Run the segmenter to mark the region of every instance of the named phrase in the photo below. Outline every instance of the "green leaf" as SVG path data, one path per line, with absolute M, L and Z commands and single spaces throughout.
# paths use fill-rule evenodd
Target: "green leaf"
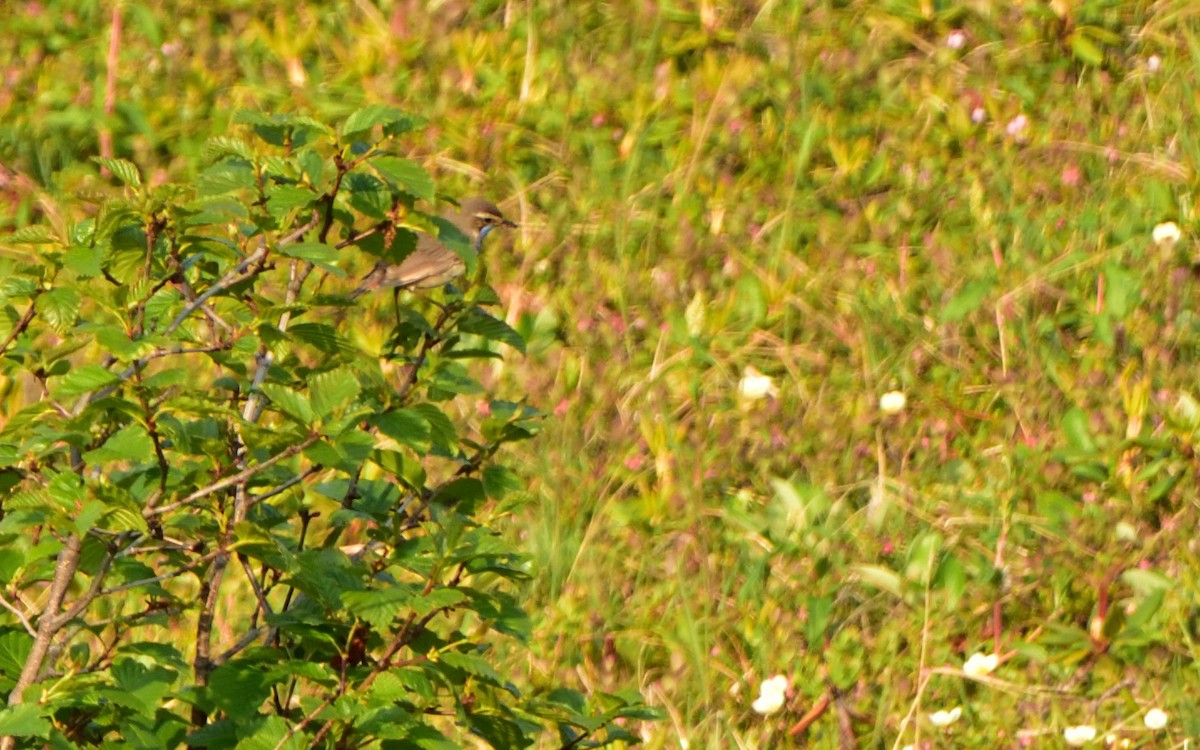
M 387 185 L 372 175 L 360 173 L 350 173 L 343 182 L 343 189 L 349 205 L 371 219 L 380 220 L 386 219 L 392 207 L 392 197 L 391 192 Z
M 501 678 L 492 665 L 477 654 L 450 651 L 440 654 L 439 660 L 456 668 L 461 669 L 470 674 L 487 679 L 498 684 L 502 682 Z
M 468 599 L 467 595 L 458 589 L 450 588 L 438 588 L 424 595 L 411 598 L 412 609 L 421 617 L 441 609 L 452 608 L 462 603 Z
M 196 187 L 198 196 L 208 196 L 219 195 L 240 190 L 257 190 L 257 173 L 248 163 L 222 162 L 204 171 L 196 180 Z
M 517 750 L 529 747 L 535 744 L 535 739 L 526 735 L 519 724 L 507 715 L 494 708 L 481 708 L 467 712 L 467 722 L 472 732 L 480 737 L 496 750 Z
M 240 138 L 229 136 L 218 136 L 209 139 L 203 147 L 202 154 L 207 160 L 214 161 L 230 156 L 235 156 L 250 162 L 253 158 L 253 151 L 248 143 Z
M 23 631 L 8 631 L 0 635 L 0 674 L 15 680 L 20 674 L 33 645 L 33 639 Z
M 407 608 L 414 598 L 413 592 L 406 586 L 398 586 L 386 589 L 363 591 L 352 591 L 343 593 L 341 599 L 348 611 L 367 622 L 377 631 L 389 631 L 392 622 L 399 613 Z
M 498 341 L 514 348 L 525 354 L 525 340 L 517 331 L 505 322 L 486 313 L 478 308 L 474 308 L 467 313 L 458 324 L 458 329 L 462 332 L 481 336 L 489 340 Z
M 141 179 L 138 167 L 128 160 L 95 156 L 91 159 L 107 170 L 127 186 L 136 188 L 142 185 Z
M 145 461 L 154 458 L 154 443 L 143 426 L 139 425 L 129 425 L 115 433 L 99 447 L 84 454 L 84 459 L 89 465 L 108 461 Z
M 862 582 L 899 597 L 902 593 L 901 577 L 894 571 L 885 567 L 874 565 L 860 564 L 850 566 L 852 571 L 856 573 Z
M 325 420 L 330 417 L 338 410 L 357 397 L 361 389 L 359 382 L 352 372 L 344 367 L 333 370 L 315 374 L 309 377 L 308 384 L 312 406 L 318 416 Z
M 478 254 L 471 242 L 458 227 L 448 220 L 441 217 L 433 217 L 432 222 L 439 228 L 437 236 L 440 242 L 448 247 L 461 257 L 465 266 L 465 274 L 469 278 L 475 275 L 478 264 Z
M 325 323 L 297 323 L 290 326 L 287 333 L 289 337 L 312 346 L 327 354 L 356 355 L 357 351 L 351 343 L 337 333 L 336 329 Z
M 1098 447 L 1090 431 L 1087 414 L 1077 407 L 1073 407 L 1063 416 L 1062 428 L 1069 444 L 1072 448 L 1083 453 L 1091 454 L 1097 452 Z
M 210 692 L 216 705 L 228 713 L 232 719 L 242 721 L 248 720 L 258 712 L 259 707 L 269 697 L 271 685 L 279 679 L 270 675 L 262 665 L 243 660 L 231 660 L 216 668 L 210 676 Z
M 276 185 L 267 191 L 268 201 L 268 209 L 272 215 L 278 218 L 284 216 L 294 209 L 310 206 L 318 197 L 315 193 L 308 189 L 301 187 L 289 185 Z
M 1103 62 L 1104 56 L 1102 51 L 1084 32 L 1084 28 L 1079 28 L 1070 37 L 1070 46 L 1075 57 L 1080 61 L 1093 66 L 1100 66 Z
M 487 495 L 493 499 L 500 500 L 512 492 L 520 490 L 523 485 L 515 473 L 506 467 L 499 465 L 490 465 L 483 468 L 482 476 L 483 486 Z
M 313 423 L 315 418 L 313 409 L 308 399 L 303 395 L 285 386 L 272 383 L 264 383 L 260 388 L 281 411 L 307 427 Z
M 1132 568 L 1121 573 L 1121 580 L 1141 596 L 1148 596 L 1160 591 L 1168 590 L 1174 587 L 1174 582 L 1168 577 L 1155 571 Z
M 51 724 L 40 715 L 41 707 L 35 703 L 26 703 L 14 706 L 7 707 L 0 711 L 0 736 L 29 737 L 47 738 L 51 730 Z
M 981 279 L 970 282 L 943 307 L 940 318 L 941 323 L 947 323 L 960 321 L 980 307 L 993 286 L 994 281 L 986 279 Z
M 341 132 L 343 138 L 349 140 L 377 126 L 383 125 L 384 135 L 395 136 L 418 128 L 424 123 L 421 119 L 407 114 L 398 108 L 380 104 L 373 104 L 360 109 L 351 114 L 342 125 Z
M 102 273 L 101 261 L 103 253 L 99 248 L 86 245 L 74 245 L 67 250 L 63 256 L 64 267 L 72 271 L 82 278 L 92 278 L 98 276 Z
M 316 242 L 306 242 L 282 246 L 279 250 L 285 256 L 301 259 L 321 268 L 331 274 L 344 279 L 347 274 L 336 264 L 340 256 L 335 248 L 329 245 Z
M 429 435 L 435 445 L 447 450 L 452 449 L 457 442 L 458 438 L 456 429 L 453 423 L 436 405 L 429 403 L 419 403 L 410 408 L 423 417 L 429 426 Z
M 1127 627 L 1131 629 L 1140 629 L 1148 625 L 1160 608 L 1164 600 L 1167 590 L 1166 588 L 1159 588 L 1146 595 L 1127 620 Z
M 36 302 L 37 311 L 56 333 L 64 334 L 73 327 L 77 319 L 82 300 L 80 294 L 75 289 L 67 287 L 58 287 L 42 294 L 37 297 Z
M 370 165 L 384 178 L 396 184 L 405 191 L 421 199 L 432 202 L 435 197 L 434 184 L 431 176 L 419 164 L 410 160 L 392 156 L 381 156 L 370 161 Z
M 383 434 L 402 444 L 407 445 L 422 454 L 428 452 L 431 446 L 431 429 L 429 420 L 417 409 L 400 409 L 377 415 L 371 421 Z
M 240 727 L 239 734 L 242 738 L 236 743 L 237 750 L 300 750 L 311 747 L 311 735 L 304 731 L 292 731 L 285 719 L 279 716 L 269 716 L 248 723 L 248 726 Z
M 58 386 L 54 391 L 57 397 L 62 398 L 77 396 L 118 383 L 119 379 L 117 375 L 99 365 L 91 364 L 86 364 L 75 367 L 63 377 Z
M 50 228 L 44 225 L 31 225 L 22 228 L 5 237 L 5 242 L 12 244 L 60 244 L 59 240 L 52 232 Z

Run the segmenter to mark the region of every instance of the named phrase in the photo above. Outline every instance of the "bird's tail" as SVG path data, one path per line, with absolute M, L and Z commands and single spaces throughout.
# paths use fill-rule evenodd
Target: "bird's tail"
M 384 270 L 384 264 L 378 263 L 362 280 L 359 286 L 349 294 L 349 299 L 354 300 L 363 294 L 378 288 L 383 278 Z

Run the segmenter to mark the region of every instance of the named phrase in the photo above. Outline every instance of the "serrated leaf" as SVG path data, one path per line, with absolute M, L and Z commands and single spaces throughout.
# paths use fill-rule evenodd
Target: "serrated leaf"
M 418 127 L 421 121 L 398 108 L 380 104 L 374 104 L 362 108 L 349 115 L 341 127 L 342 137 L 348 139 L 365 132 L 376 126 L 383 125 L 385 135 L 398 135 Z
M 467 595 L 458 589 L 450 588 L 437 588 L 427 594 L 413 598 L 411 602 L 413 610 L 421 617 L 437 610 L 455 607 L 468 599 Z
M 308 380 L 309 392 L 313 409 L 323 419 L 327 419 L 342 407 L 357 397 L 361 389 L 359 382 L 350 370 L 344 367 L 310 376 Z
M 98 276 L 102 273 L 101 261 L 103 253 L 99 248 L 86 245 L 74 245 L 67 250 L 63 256 L 64 267 L 72 271 L 82 278 L 90 278 Z
M 374 630 L 382 632 L 388 631 L 397 614 L 406 609 L 413 598 L 413 592 L 403 585 L 386 589 L 378 590 L 344 592 L 341 597 L 344 606 L 353 614 L 370 624 Z
M 16 679 L 21 672 L 32 648 L 33 638 L 22 631 L 8 631 L 0 635 L 0 673 L 11 679 Z
M 130 187 L 140 187 L 142 183 L 139 171 L 135 164 L 123 159 L 100 157 L 96 156 L 91 159 L 108 171 L 126 185 Z
M 61 244 L 59 240 L 54 236 L 49 227 L 42 225 L 31 225 L 22 228 L 4 238 L 5 242 L 12 244 Z
M 314 422 L 314 411 L 308 399 L 303 395 L 285 386 L 272 383 L 265 383 L 261 386 L 262 390 L 278 408 L 286 414 L 307 427 Z
M 36 304 L 37 312 L 51 327 L 56 333 L 63 334 L 73 327 L 77 319 L 82 300 L 80 294 L 74 289 L 67 287 L 58 287 L 42 294 L 37 297 Z
M 308 189 L 291 185 L 276 185 L 267 191 L 268 201 L 267 207 L 272 216 L 281 217 L 295 209 L 311 205 L 318 197 L 314 192 Z
M 340 256 L 336 249 L 329 245 L 316 242 L 305 242 L 283 246 L 278 250 L 285 256 L 301 259 L 321 268 L 331 274 L 344 279 L 347 274 L 336 265 L 337 261 Z
M 208 196 L 219 195 L 238 190 L 254 190 L 257 185 L 257 175 L 249 164 L 239 163 L 232 163 L 227 161 L 213 166 L 203 172 L 196 180 L 197 196 Z
M 456 225 L 443 217 L 435 217 L 431 219 L 438 229 L 437 239 L 461 257 L 465 266 L 465 274 L 469 278 L 475 275 L 478 264 L 478 253 L 470 241 Z
M 0 710 L 0 736 L 29 737 L 35 737 L 44 738 L 48 737 L 51 729 L 50 723 L 40 715 L 41 707 L 36 703 L 25 703 Z
M 522 483 L 515 473 L 506 467 L 499 465 L 490 465 L 485 467 L 482 473 L 482 479 L 485 492 L 490 497 L 497 500 L 501 500 L 510 493 L 521 489 Z
M 351 207 L 372 219 L 381 220 L 385 219 L 391 209 L 392 201 L 391 190 L 385 183 L 372 175 L 360 173 L 352 173 L 346 177 L 343 183 L 343 188 L 347 201 Z
M 357 354 L 355 348 L 330 325 L 321 323 L 297 323 L 289 327 L 287 336 L 310 345 L 328 354 Z
M 433 180 L 429 173 L 414 161 L 392 156 L 380 156 L 370 162 L 371 166 L 386 179 L 395 183 L 405 191 L 417 197 L 427 201 L 433 201 L 435 196 Z
M 84 454 L 84 460 L 89 464 L 94 464 L 109 461 L 133 460 L 144 461 L 154 457 L 154 445 L 145 428 L 140 425 L 129 425 L 115 433 L 99 447 Z
M 525 354 L 525 340 L 517 331 L 505 322 L 478 309 L 473 309 L 464 316 L 457 326 L 460 332 L 478 335 L 490 340 L 497 341 L 508 345 Z
M 493 666 L 481 657 L 475 654 L 450 651 L 440 654 L 439 660 L 454 667 L 461 669 L 473 675 L 499 683 L 501 679 Z
M 229 136 L 218 136 L 209 139 L 205 144 L 202 151 L 204 158 L 213 161 L 229 156 L 236 156 L 250 162 L 253 158 L 253 151 L 248 143 L 240 138 Z
M 430 447 L 431 428 L 429 422 L 422 413 L 415 409 L 399 409 L 375 416 L 371 421 L 383 434 L 402 444 L 410 446 L 419 453 L 427 453 Z
M 419 403 L 410 408 L 421 415 L 429 425 L 431 438 L 434 444 L 450 450 L 458 440 L 456 428 L 453 423 L 436 405 L 429 403 Z
M 58 386 L 54 391 L 58 398 L 78 396 L 119 382 L 119 376 L 98 365 L 88 364 L 75 367 L 63 377 Z
M 108 511 L 104 516 L 103 529 L 116 532 L 133 531 L 144 532 L 148 531 L 148 525 L 143 515 L 128 508 L 117 507 Z

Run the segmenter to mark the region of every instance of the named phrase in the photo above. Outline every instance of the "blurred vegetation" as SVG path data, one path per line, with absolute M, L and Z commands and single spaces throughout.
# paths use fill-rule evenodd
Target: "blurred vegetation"
M 112 114 L 104 112 L 112 4 L 47 0 L 4 5 L 0 23 L 0 229 L 67 221 L 66 196 L 111 189 L 90 161 L 109 131 L 115 155 L 136 162 L 151 182 L 202 172 L 205 141 L 226 131 L 235 110 L 290 111 L 329 120 L 374 101 L 394 104 L 430 120 L 410 151 L 451 195 L 485 192 L 522 226 L 511 240 L 492 244 L 483 262 L 529 352 L 479 373 L 488 385 L 524 388 L 552 417 L 537 440 L 513 450 L 539 500 L 512 532 L 535 562 L 528 594 L 539 658 L 511 664 L 515 678 L 537 685 L 567 678 L 584 690 L 636 687 L 670 719 L 640 728 L 650 747 L 764 747 L 808 740 L 815 746 L 1014 746 L 1085 723 L 1147 747 L 1200 734 L 1195 701 L 1198 586 L 1195 359 L 1200 347 L 1193 228 L 1198 143 L 1189 130 L 1200 62 L 1200 15 L 1186 0 L 1055 2 L 522 2 L 186 3 L 124 2 Z M 786 709 L 764 718 L 750 708 L 761 681 L 775 672 L 791 678 Z M 967 679 L 958 671 L 968 654 L 996 649 L 1006 658 L 989 678 Z M 771 378 L 779 393 L 756 401 L 738 395 L 749 367 Z M 381 301 L 358 333 L 369 342 L 385 338 L 391 309 Z M 964 717 L 945 730 L 929 725 L 928 712 L 961 704 Z M 1155 705 L 1172 717 L 1162 736 L 1149 733 L 1140 716 Z M 908 396 L 902 413 L 881 414 L 878 397 L 894 389 Z M 1152 228 L 1177 221 L 1183 238 L 1155 244 Z M 346 257 L 347 273 L 365 271 L 367 258 Z M 9 391 L 9 411 L 27 395 Z

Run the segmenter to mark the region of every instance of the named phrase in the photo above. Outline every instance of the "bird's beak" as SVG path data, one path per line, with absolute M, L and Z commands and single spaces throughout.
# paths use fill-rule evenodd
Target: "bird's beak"
M 502 226 L 510 228 L 515 228 L 519 225 L 512 221 L 507 219 L 502 219 Z

